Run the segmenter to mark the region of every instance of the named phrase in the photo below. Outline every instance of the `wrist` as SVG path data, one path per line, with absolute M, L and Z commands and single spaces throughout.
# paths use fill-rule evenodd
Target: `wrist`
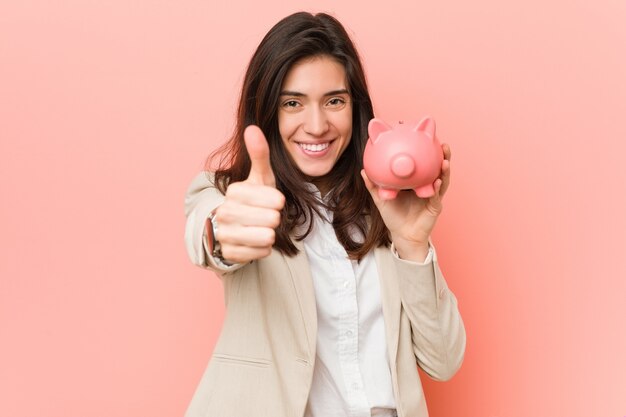
M 399 257 L 404 260 L 418 262 L 422 262 L 428 255 L 430 246 L 428 239 L 421 241 L 409 240 L 392 236 L 392 241 Z

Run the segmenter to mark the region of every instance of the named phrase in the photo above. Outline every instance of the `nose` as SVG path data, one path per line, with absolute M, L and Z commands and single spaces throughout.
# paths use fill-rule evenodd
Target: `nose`
M 329 128 L 328 120 L 326 115 L 324 111 L 319 108 L 315 107 L 310 109 L 306 113 L 303 128 L 306 133 L 313 136 L 320 136 L 327 132 Z

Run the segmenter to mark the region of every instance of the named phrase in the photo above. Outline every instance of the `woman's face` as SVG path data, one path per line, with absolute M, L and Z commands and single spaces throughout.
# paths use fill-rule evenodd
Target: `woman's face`
M 347 88 L 345 69 L 340 63 L 327 56 L 320 56 L 305 59 L 294 64 L 287 74 L 281 89 L 278 116 L 279 130 L 284 146 L 300 170 L 307 176 L 315 178 L 328 174 L 348 145 L 352 134 L 352 104 Z

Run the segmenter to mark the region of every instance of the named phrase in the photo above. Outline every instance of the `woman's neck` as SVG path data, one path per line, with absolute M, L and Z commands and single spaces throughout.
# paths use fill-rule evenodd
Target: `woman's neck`
M 322 198 L 324 198 L 331 188 L 327 178 L 321 177 L 317 177 L 319 178 L 312 178 L 311 177 L 310 182 L 317 187 L 320 192 Z

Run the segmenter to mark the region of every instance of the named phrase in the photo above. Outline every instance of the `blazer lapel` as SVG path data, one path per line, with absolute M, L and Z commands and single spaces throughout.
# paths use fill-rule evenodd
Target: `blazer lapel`
M 299 250 L 299 254 L 295 257 L 283 256 L 288 266 L 295 291 L 299 304 L 309 348 L 309 356 L 312 365 L 315 361 L 317 333 L 317 316 L 315 295 L 310 268 L 303 243 L 294 239 L 292 241 Z
M 375 251 L 375 255 L 380 282 L 382 306 L 385 325 L 387 344 L 392 368 L 395 366 L 397 354 L 399 333 L 400 315 L 401 307 L 399 289 L 397 282 L 393 260 L 391 251 L 385 247 L 378 247 Z

